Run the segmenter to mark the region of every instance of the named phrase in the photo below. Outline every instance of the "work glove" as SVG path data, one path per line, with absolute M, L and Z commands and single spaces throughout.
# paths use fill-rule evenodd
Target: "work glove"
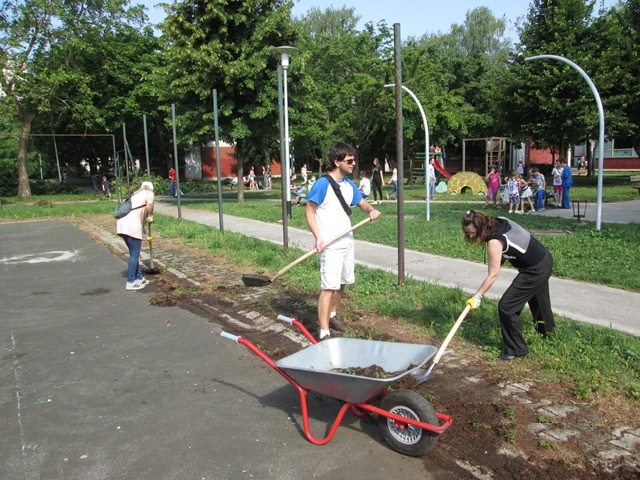
M 480 293 L 475 293 L 473 296 L 466 301 L 466 305 L 469 305 L 471 308 L 471 310 L 478 308 L 480 306 L 482 299 L 482 295 L 478 294 Z
M 146 222 L 149 224 L 153 223 L 153 218 L 154 217 L 150 216 L 148 218 L 147 216 Z
M 153 236 L 147 236 L 147 240 L 148 242 L 152 242 L 153 240 Z

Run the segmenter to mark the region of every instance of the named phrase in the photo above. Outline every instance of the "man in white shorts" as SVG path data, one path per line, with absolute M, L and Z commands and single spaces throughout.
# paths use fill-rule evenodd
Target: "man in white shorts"
M 349 233 L 328 245 L 323 243 L 351 228 L 350 207 L 357 206 L 373 221 L 380 216 L 380 212 L 365 200 L 354 182 L 346 176 L 354 172 L 356 149 L 345 143 L 339 143 L 333 146 L 329 154 L 330 164 L 327 169 L 329 174 L 320 178 L 316 181 L 308 195 L 306 210 L 306 217 L 309 227 L 315 238 L 315 247 L 319 255 L 321 267 L 321 291 L 318 301 L 318 315 L 320 328 L 319 339 L 330 338 L 330 328 L 339 331 L 345 331 L 346 327 L 337 317 L 336 313 L 342 299 L 345 285 L 355 283 L 354 266 L 355 261 L 353 233 Z M 335 190 L 339 190 L 344 201 L 344 207 Z

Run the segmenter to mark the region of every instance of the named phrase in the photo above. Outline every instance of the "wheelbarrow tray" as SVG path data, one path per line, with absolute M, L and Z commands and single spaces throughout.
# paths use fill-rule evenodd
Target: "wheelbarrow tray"
M 350 403 L 357 404 L 364 403 L 404 376 L 421 367 L 436 354 L 438 348 L 429 345 L 389 342 L 344 338 L 333 338 L 318 343 L 277 361 L 276 365 L 293 378 L 302 387 Z M 340 370 L 371 367 L 375 365 L 390 373 L 402 372 L 395 376 L 387 378 L 374 378 L 340 372 Z

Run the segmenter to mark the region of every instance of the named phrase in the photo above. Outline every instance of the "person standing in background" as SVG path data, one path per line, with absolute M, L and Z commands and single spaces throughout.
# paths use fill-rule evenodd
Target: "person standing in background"
M 497 206 L 497 198 L 501 183 L 501 177 L 500 173 L 496 171 L 496 167 L 492 166 L 489 173 L 486 177 L 486 181 L 488 186 L 488 190 L 483 208 L 487 208 L 489 199 L 492 199 L 494 208 L 502 208 Z M 500 198 L 500 202 L 502 205 L 502 198 Z
M 561 206 L 562 196 L 563 191 L 562 186 L 562 171 L 563 169 L 560 161 L 556 161 L 554 168 L 552 171 L 553 179 L 552 183 L 554 191 L 554 206 L 558 208 Z
M 567 209 L 571 208 L 570 197 L 570 190 L 573 185 L 573 181 L 571 168 L 568 164 L 567 166 L 564 161 L 561 161 L 560 164 L 562 168 L 561 178 L 562 180 L 562 200 L 560 208 Z
M 429 161 L 427 166 L 426 177 L 429 186 L 428 193 L 431 199 L 435 199 L 435 185 L 436 181 L 435 166 L 435 159 L 433 156 Z
M 392 188 L 391 192 L 386 194 L 387 200 L 389 200 L 391 195 L 395 195 L 395 196 L 394 200 L 398 200 L 397 199 L 398 188 L 397 177 L 398 179 L 397 168 L 395 161 L 392 165 L 392 174 L 390 182 L 392 184 Z
M 169 184 L 170 182 L 170 188 L 169 193 L 170 197 L 177 197 L 177 175 L 176 170 L 172 167 L 171 167 L 168 174 Z
M 381 203 L 383 198 L 382 193 L 382 187 L 384 184 L 384 175 L 383 168 L 378 159 L 379 158 L 374 158 L 373 163 L 374 166 L 372 174 L 371 181 L 373 192 L 374 200 L 373 204 Z
M 366 172 L 361 170 L 360 175 L 360 179 L 359 186 L 358 188 L 361 193 L 363 198 L 367 201 L 371 192 L 371 185 L 370 181 L 366 176 Z

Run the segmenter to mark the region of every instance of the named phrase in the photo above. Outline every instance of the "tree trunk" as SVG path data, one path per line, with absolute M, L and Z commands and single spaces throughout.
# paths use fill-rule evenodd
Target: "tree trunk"
M 31 193 L 27 165 L 28 155 L 29 137 L 31 129 L 31 124 L 35 114 L 27 114 L 19 110 L 19 119 L 21 123 L 21 131 L 19 139 L 18 156 L 18 197 L 30 197 Z

